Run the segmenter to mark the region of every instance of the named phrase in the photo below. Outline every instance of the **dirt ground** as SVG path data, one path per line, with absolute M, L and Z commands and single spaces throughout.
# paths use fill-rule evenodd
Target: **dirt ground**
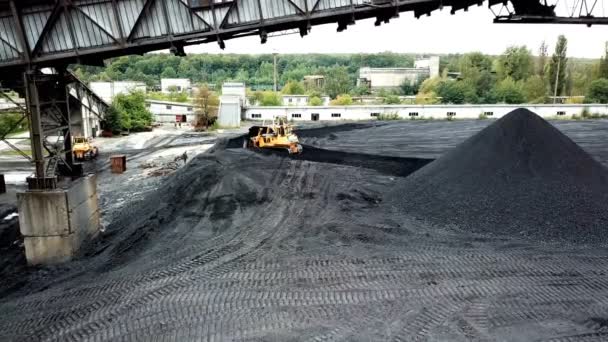
M 115 340 L 128 341 L 602 341 L 608 340 L 608 277 L 606 270 L 608 251 L 605 245 L 561 243 L 466 232 L 412 217 L 387 198 L 406 177 L 491 123 L 483 121 L 411 122 L 354 124 L 301 131 L 305 154 L 294 159 L 278 153 L 255 153 L 224 140 L 168 176 L 141 181 L 136 174 L 126 174 L 99 188 L 106 223 L 104 235 L 85 249 L 76 261 L 62 266 L 30 268 L 18 274 L 4 275 L 0 281 L 0 340 L 13 341 Z M 608 159 L 608 144 L 604 139 L 608 121 L 556 122 L 557 126 L 604 165 Z M 122 148 L 134 161 L 154 153 L 154 145 L 145 151 Z M 134 177 L 130 187 L 118 184 Z M 112 177 L 101 173 L 100 180 Z

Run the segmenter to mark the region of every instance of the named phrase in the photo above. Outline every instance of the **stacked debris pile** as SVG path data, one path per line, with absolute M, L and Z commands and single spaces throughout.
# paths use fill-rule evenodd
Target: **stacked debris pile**
M 475 232 L 535 238 L 539 240 L 555 240 L 573 242 L 608 242 L 608 171 L 570 139 L 536 114 L 524 109 L 517 109 L 458 146 L 440 158 L 405 179 L 393 195 L 405 212 L 438 224 L 454 224 L 464 229 Z
M 179 169 L 187 163 L 187 158 L 181 155 L 174 158 L 170 158 L 160 157 L 140 163 L 139 166 L 142 169 L 146 170 L 145 175 L 151 177 L 165 176 L 171 174 Z

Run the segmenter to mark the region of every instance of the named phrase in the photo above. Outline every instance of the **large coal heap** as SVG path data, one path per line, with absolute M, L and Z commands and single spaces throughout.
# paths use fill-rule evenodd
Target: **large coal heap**
M 419 217 L 442 224 L 454 224 L 464 229 L 481 233 L 516 235 L 543 240 L 559 240 L 573 242 L 608 242 L 608 171 L 575 143 L 542 118 L 526 109 L 519 109 L 512 112 L 406 179 L 395 194 L 405 211 Z

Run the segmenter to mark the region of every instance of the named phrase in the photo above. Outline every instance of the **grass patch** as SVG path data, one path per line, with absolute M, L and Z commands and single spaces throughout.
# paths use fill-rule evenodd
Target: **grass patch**
M 29 131 L 25 130 L 20 130 L 18 131 L 14 131 L 6 135 L 7 138 L 12 138 L 18 135 Z M 29 140 L 29 137 L 27 137 L 23 139 L 26 140 L 30 141 Z
M 399 113 L 388 113 L 386 114 L 381 114 L 377 117 L 378 121 L 394 121 L 401 120 L 401 117 L 397 114 Z
M 17 151 L 13 150 L 14 149 L 10 149 L 8 150 L 0 151 L 0 156 L 22 156 L 22 154 Z M 32 154 L 31 150 L 22 150 L 26 155 L 31 156 Z

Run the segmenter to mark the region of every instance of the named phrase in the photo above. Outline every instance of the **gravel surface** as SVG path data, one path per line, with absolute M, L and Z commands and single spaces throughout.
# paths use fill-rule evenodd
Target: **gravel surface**
M 427 224 L 395 205 L 390 194 L 413 173 L 429 161 L 409 158 L 406 168 L 396 166 L 405 156 L 390 159 L 368 150 L 351 156 L 346 152 L 315 150 L 314 156 L 287 157 L 283 155 L 225 148 L 227 144 L 220 144 L 165 179 L 161 186 L 136 203 L 121 207 L 102 238 L 87 247 L 77 261 L 61 266 L 40 268 L 0 280 L 0 341 L 445 341 L 605 341 L 608 337 L 608 275 L 604 272 L 608 256 L 605 246 L 539 242 L 535 239 L 480 234 Z M 368 136 L 364 128 L 357 132 L 361 146 Z M 340 135 L 339 129 L 333 127 L 326 134 Z

